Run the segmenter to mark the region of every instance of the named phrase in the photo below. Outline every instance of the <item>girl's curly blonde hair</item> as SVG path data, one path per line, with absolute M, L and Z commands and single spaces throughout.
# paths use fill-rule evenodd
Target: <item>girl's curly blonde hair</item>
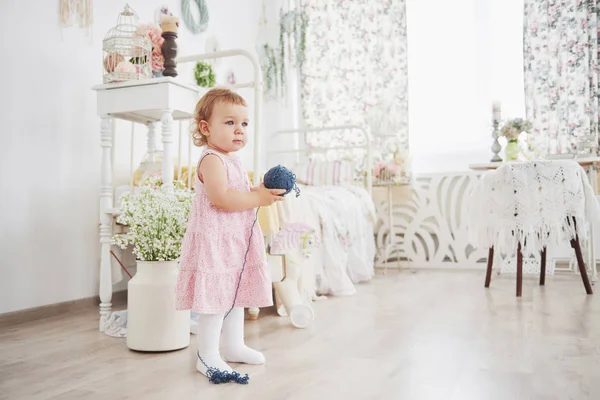
M 226 88 L 213 88 L 203 95 L 196 105 L 193 121 L 191 125 L 191 132 L 193 140 L 195 146 L 201 147 L 207 145 L 207 137 L 200 131 L 200 122 L 204 121 L 208 122 L 212 114 L 215 105 L 220 102 L 238 105 L 247 106 L 245 100 L 238 94 Z

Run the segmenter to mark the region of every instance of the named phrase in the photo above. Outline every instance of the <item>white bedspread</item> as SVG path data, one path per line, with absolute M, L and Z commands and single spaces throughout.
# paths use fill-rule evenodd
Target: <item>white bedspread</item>
M 373 227 L 376 220 L 375 207 L 367 191 L 356 186 L 299 186 L 301 191 L 300 197 L 287 196 L 285 201 L 278 203 L 278 209 L 282 223 L 301 221 L 314 227 L 320 236 L 321 244 L 307 263 L 306 272 L 303 276 L 302 286 L 307 291 L 313 291 L 320 295 L 333 295 L 338 296 L 351 295 L 356 292 L 354 284 L 371 279 L 374 274 L 375 245 Z M 309 292 L 302 295 L 309 296 Z

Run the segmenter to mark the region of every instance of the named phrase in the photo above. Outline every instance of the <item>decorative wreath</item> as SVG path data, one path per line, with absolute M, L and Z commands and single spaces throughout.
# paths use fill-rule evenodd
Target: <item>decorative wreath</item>
M 209 18 L 208 9 L 205 0 L 193 0 L 198 10 L 200 16 L 199 21 L 196 21 L 190 10 L 192 0 L 182 0 L 181 4 L 182 14 L 182 19 L 185 24 L 190 31 L 195 34 L 202 33 L 207 29 Z

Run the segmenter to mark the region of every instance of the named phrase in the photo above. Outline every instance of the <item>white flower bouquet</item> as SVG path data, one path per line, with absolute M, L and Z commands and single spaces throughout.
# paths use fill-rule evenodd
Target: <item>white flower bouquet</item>
M 506 122 L 501 129 L 501 135 L 505 137 L 509 142 L 514 141 L 518 141 L 519 136 L 524 132 L 528 133 L 532 130 L 532 125 L 530 121 L 520 118 L 516 118 Z
M 193 199 L 193 192 L 186 188 L 183 183 L 178 181 L 174 181 L 174 190 L 170 191 L 164 189 L 161 179 L 156 177 L 150 177 L 141 183 L 138 191 L 127 193 L 121 199 L 120 214 L 117 218 L 117 222 L 127 226 L 128 230 L 126 234 L 118 234 L 113 237 L 112 243 L 124 249 L 129 245 L 133 245 L 133 252 L 138 260 L 145 261 L 170 261 L 179 258 L 181 245 L 187 226 L 188 217 Z

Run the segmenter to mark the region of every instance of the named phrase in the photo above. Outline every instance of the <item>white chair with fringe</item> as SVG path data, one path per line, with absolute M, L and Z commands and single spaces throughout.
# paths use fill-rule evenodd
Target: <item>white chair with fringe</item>
M 487 289 L 490 285 L 495 250 L 505 255 L 516 251 L 517 258 L 516 275 L 516 296 L 520 297 L 522 293 L 523 255 L 529 256 L 539 254 L 541 259 L 540 278 L 540 286 L 545 284 L 547 246 L 557 245 L 562 241 L 568 241 L 575 252 L 580 274 L 587 294 L 593 294 L 581 250 L 581 243 L 588 239 L 589 221 L 598 219 L 599 211 L 598 203 L 584 170 L 578 163 L 571 160 L 554 160 L 507 163 L 495 170 L 484 173 L 471 194 L 470 234 L 473 243 L 489 249 L 485 285 Z

